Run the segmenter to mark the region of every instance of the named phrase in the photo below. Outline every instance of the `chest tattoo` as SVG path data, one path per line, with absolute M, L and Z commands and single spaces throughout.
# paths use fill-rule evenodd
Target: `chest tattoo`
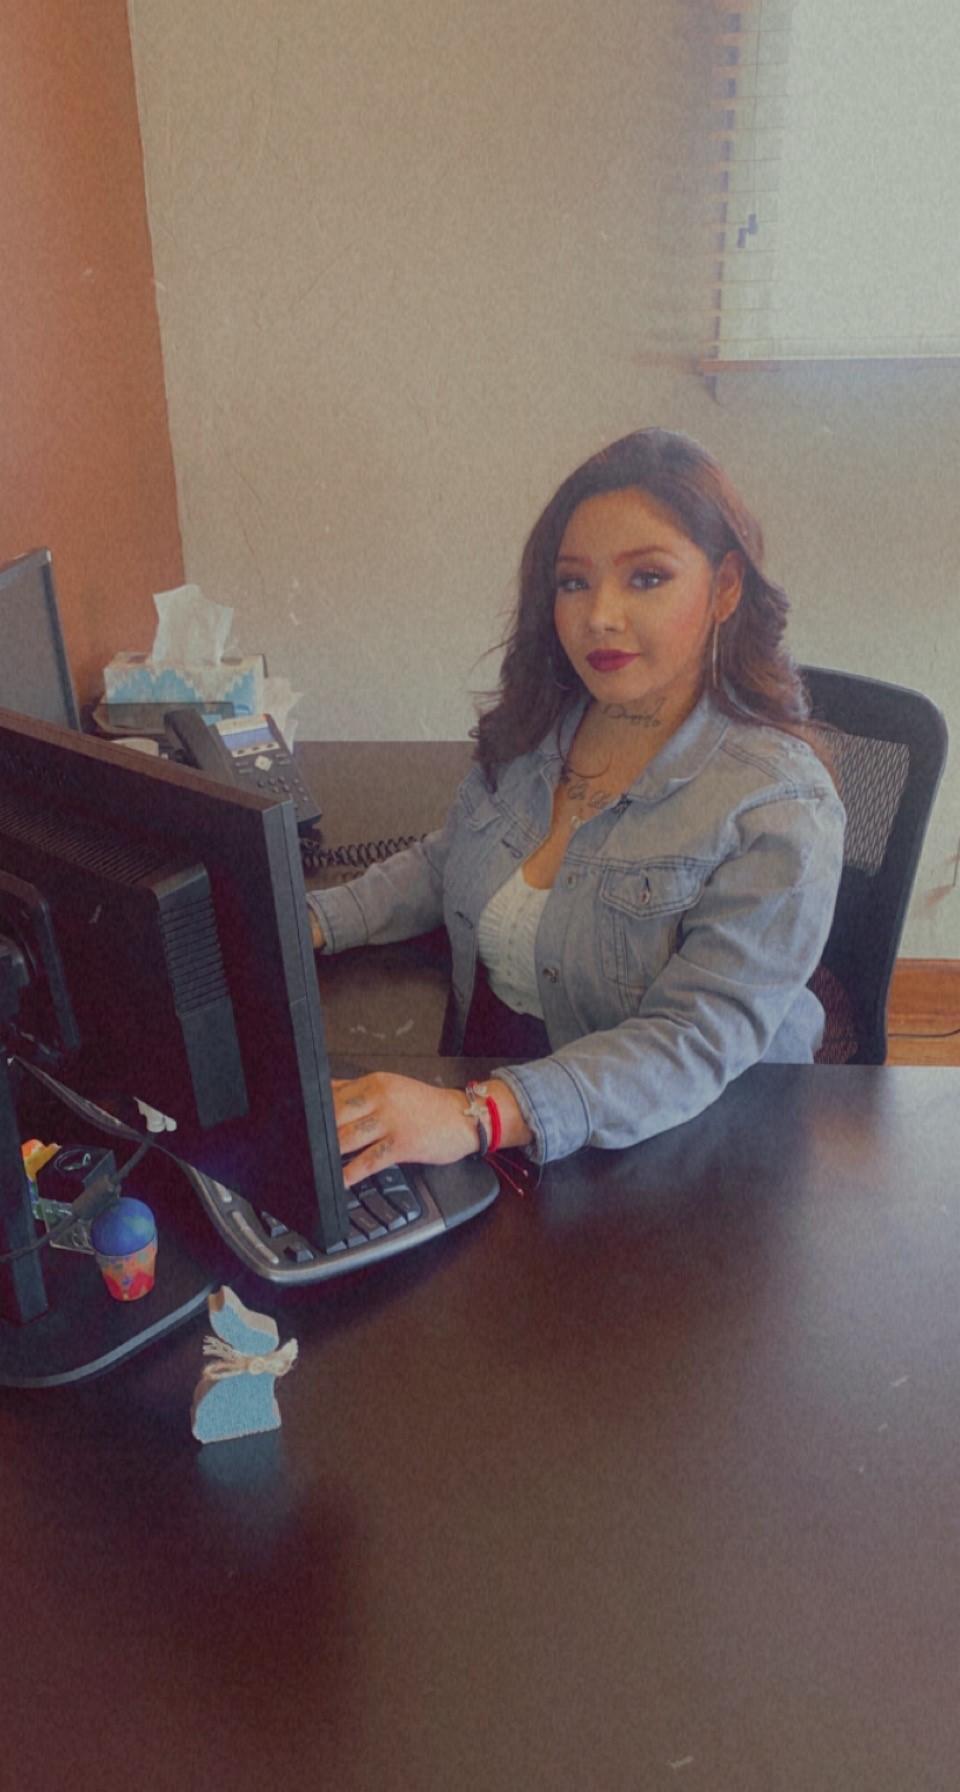
M 593 788 L 591 779 L 574 771 L 565 764 L 561 772 L 560 781 L 570 802 L 593 812 L 599 812 L 615 801 L 618 793 L 614 791 L 600 788 Z

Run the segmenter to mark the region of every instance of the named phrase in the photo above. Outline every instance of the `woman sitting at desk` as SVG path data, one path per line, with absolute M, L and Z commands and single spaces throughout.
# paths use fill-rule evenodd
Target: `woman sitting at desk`
M 328 951 L 407 938 L 445 923 L 452 949 L 454 1030 L 444 1049 L 505 1062 L 482 1091 L 465 1093 L 379 1072 L 335 1085 L 335 1107 L 348 1184 L 392 1161 L 450 1162 L 492 1145 L 521 1146 L 537 1161 L 555 1160 L 584 1146 L 625 1147 L 692 1117 L 755 1062 L 810 1062 L 822 1035 L 823 1011 L 807 985 L 829 932 L 842 862 L 843 810 L 827 770 L 802 736 L 807 707 L 802 685 L 782 644 L 787 598 L 762 575 L 762 532 L 714 461 L 690 439 L 653 428 L 630 435 L 591 458 L 561 485 L 529 536 L 522 560 L 518 609 L 503 663 L 498 701 L 478 720 L 476 758 L 442 830 L 341 888 L 309 894 L 315 945 Z

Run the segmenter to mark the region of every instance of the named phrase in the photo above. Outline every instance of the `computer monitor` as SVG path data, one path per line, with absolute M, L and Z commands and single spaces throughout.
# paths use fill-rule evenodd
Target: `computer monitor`
M 2 1027 L 4 1053 L 36 1065 L 73 1092 L 117 1113 L 138 1098 L 177 1123 L 163 1140 L 185 1163 L 262 1204 L 279 1204 L 291 1226 L 326 1247 L 347 1234 L 346 1209 L 293 805 L 212 781 L 200 773 L 0 710 L 0 937 L 20 960 L 20 988 L 7 976 Z M 11 1221 L 10 1175 L 0 1181 L 0 1252 L 23 1248 L 26 1228 Z M 36 1291 L 39 1261 L 31 1255 L 13 1265 L 26 1290 L 27 1313 L 43 1313 Z
M 77 1354 L 44 1317 L 42 1275 L 21 1183 L 11 1169 L 10 1103 L 2 1075 L 10 1055 L 54 1078 L 60 1089 L 115 1116 L 142 1101 L 176 1124 L 163 1145 L 192 1171 L 203 1209 L 242 1265 L 268 1281 L 319 1279 L 434 1236 L 490 1204 L 499 1187 L 493 1169 L 477 1160 L 425 1171 L 416 1166 L 416 1198 L 405 1206 L 405 1171 L 391 1195 L 376 1189 L 361 1214 L 344 1187 L 293 802 L 0 709 L 0 1383 L 69 1380 L 134 1348 L 137 1316 L 116 1317 L 122 1335 Z M 190 1311 L 207 1291 L 202 1276 L 189 1276 L 182 1300 L 168 1275 L 169 1318 L 145 1299 L 143 1324 L 156 1333 Z
M 57 602 L 51 554 L 48 549 L 36 549 L 0 566 L 0 707 L 73 729 L 80 729 L 78 707 L 65 651 Z

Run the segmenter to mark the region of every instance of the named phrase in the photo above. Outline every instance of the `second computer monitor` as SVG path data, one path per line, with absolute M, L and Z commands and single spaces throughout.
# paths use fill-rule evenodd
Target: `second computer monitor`
M 40 720 L 75 729 L 80 727 L 79 713 L 63 642 L 50 550 L 38 548 L 0 566 L 0 706 Z

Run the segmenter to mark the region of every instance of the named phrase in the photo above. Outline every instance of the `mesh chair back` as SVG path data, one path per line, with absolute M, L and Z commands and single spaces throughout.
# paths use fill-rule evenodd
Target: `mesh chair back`
M 847 813 L 843 869 L 834 918 L 821 963 L 810 984 L 826 1008 L 827 1024 L 818 1062 L 881 1063 L 886 1059 L 886 1008 L 889 986 L 926 828 L 946 758 L 947 733 L 943 715 L 932 701 L 916 691 L 855 675 L 816 667 L 801 667 L 813 708 L 810 731 L 832 770 Z

